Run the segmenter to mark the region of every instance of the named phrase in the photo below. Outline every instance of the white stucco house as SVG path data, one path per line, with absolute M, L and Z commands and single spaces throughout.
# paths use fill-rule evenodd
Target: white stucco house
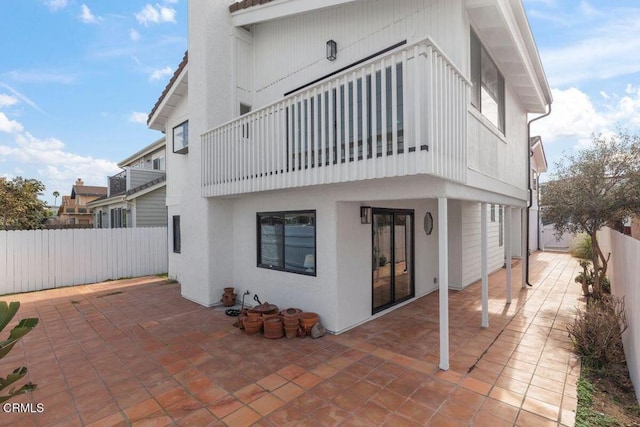
M 107 193 L 106 195 L 87 204 L 93 214 L 93 224 L 95 228 L 167 227 L 166 192 L 166 176 L 165 169 L 166 157 L 165 148 L 166 142 L 164 136 L 118 163 L 119 168 L 123 168 L 122 172 L 108 178 Z
M 511 256 L 525 253 L 526 214 L 529 198 L 529 114 L 544 114 L 553 100 L 521 0 L 335 0 L 189 1 L 189 51 L 148 117 L 149 127 L 167 133 L 167 203 L 170 233 L 169 274 L 181 282 L 183 296 L 206 306 L 217 304 L 225 286 L 246 290 L 282 307 L 297 307 L 319 313 L 325 327 L 336 334 L 436 290 L 440 290 L 441 369 L 448 369 L 448 290 L 461 288 L 483 279 L 483 327 L 488 325 L 487 293 L 488 273 L 506 264 L 510 281 Z

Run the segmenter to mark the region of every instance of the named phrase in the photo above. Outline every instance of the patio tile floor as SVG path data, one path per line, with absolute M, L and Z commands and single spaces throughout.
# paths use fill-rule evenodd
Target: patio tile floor
M 520 264 L 513 265 L 512 304 L 505 304 L 505 269 L 491 275 L 489 294 L 490 327 L 481 328 L 481 288 L 479 282 L 459 292 L 450 291 L 450 371 L 439 371 L 438 292 L 433 293 L 337 336 L 331 334 L 319 339 L 271 340 L 241 333 L 220 307 L 206 308 L 180 297 L 180 285 L 151 277 L 131 279 L 7 296 L 1 299 L 22 301 L 19 317 L 40 317 L 40 325 L 22 340 L 0 364 L 2 375 L 21 365 L 29 366 L 29 379 L 38 385 L 36 392 L 13 399 L 11 403 L 43 403 L 43 413 L 2 413 L 0 425 L 23 426 L 85 425 L 310 426 L 572 426 L 575 419 L 577 381 L 580 361 L 573 355 L 565 327 L 575 317 L 575 307 L 581 304 L 580 289 L 573 281 L 578 265 L 568 254 L 536 253 L 531 257 L 531 288 L 520 289 Z

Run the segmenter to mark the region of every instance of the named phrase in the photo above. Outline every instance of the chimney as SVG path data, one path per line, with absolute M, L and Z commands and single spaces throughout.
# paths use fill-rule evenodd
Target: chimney
M 84 185 L 84 183 L 82 179 L 80 178 L 78 178 L 75 184 L 76 185 L 80 185 L 80 186 Z

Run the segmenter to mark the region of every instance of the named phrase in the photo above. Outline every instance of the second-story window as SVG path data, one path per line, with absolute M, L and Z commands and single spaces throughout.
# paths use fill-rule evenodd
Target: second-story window
M 165 170 L 165 157 L 163 156 L 159 157 L 158 157 L 152 160 L 154 170 Z
M 503 76 L 473 30 L 471 30 L 470 47 L 471 59 L 470 57 L 471 79 L 473 84 L 471 96 L 471 104 L 479 110 L 482 114 L 486 118 L 503 133 L 505 132 L 505 82 Z
M 189 135 L 188 128 L 188 121 L 186 121 L 173 128 L 173 152 L 179 154 L 184 154 L 188 153 Z

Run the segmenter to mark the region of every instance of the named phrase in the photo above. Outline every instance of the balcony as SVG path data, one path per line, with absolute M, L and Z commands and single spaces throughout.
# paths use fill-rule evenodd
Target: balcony
M 64 209 L 63 213 L 66 214 L 90 214 L 90 211 L 84 206 L 65 206 Z
M 429 38 L 416 43 L 402 46 L 303 89 L 281 100 L 215 128 L 202 135 L 202 196 L 207 197 L 222 196 L 270 190 L 399 176 L 428 174 L 459 182 L 465 182 L 467 165 L 467 115 L 470 82 Z

